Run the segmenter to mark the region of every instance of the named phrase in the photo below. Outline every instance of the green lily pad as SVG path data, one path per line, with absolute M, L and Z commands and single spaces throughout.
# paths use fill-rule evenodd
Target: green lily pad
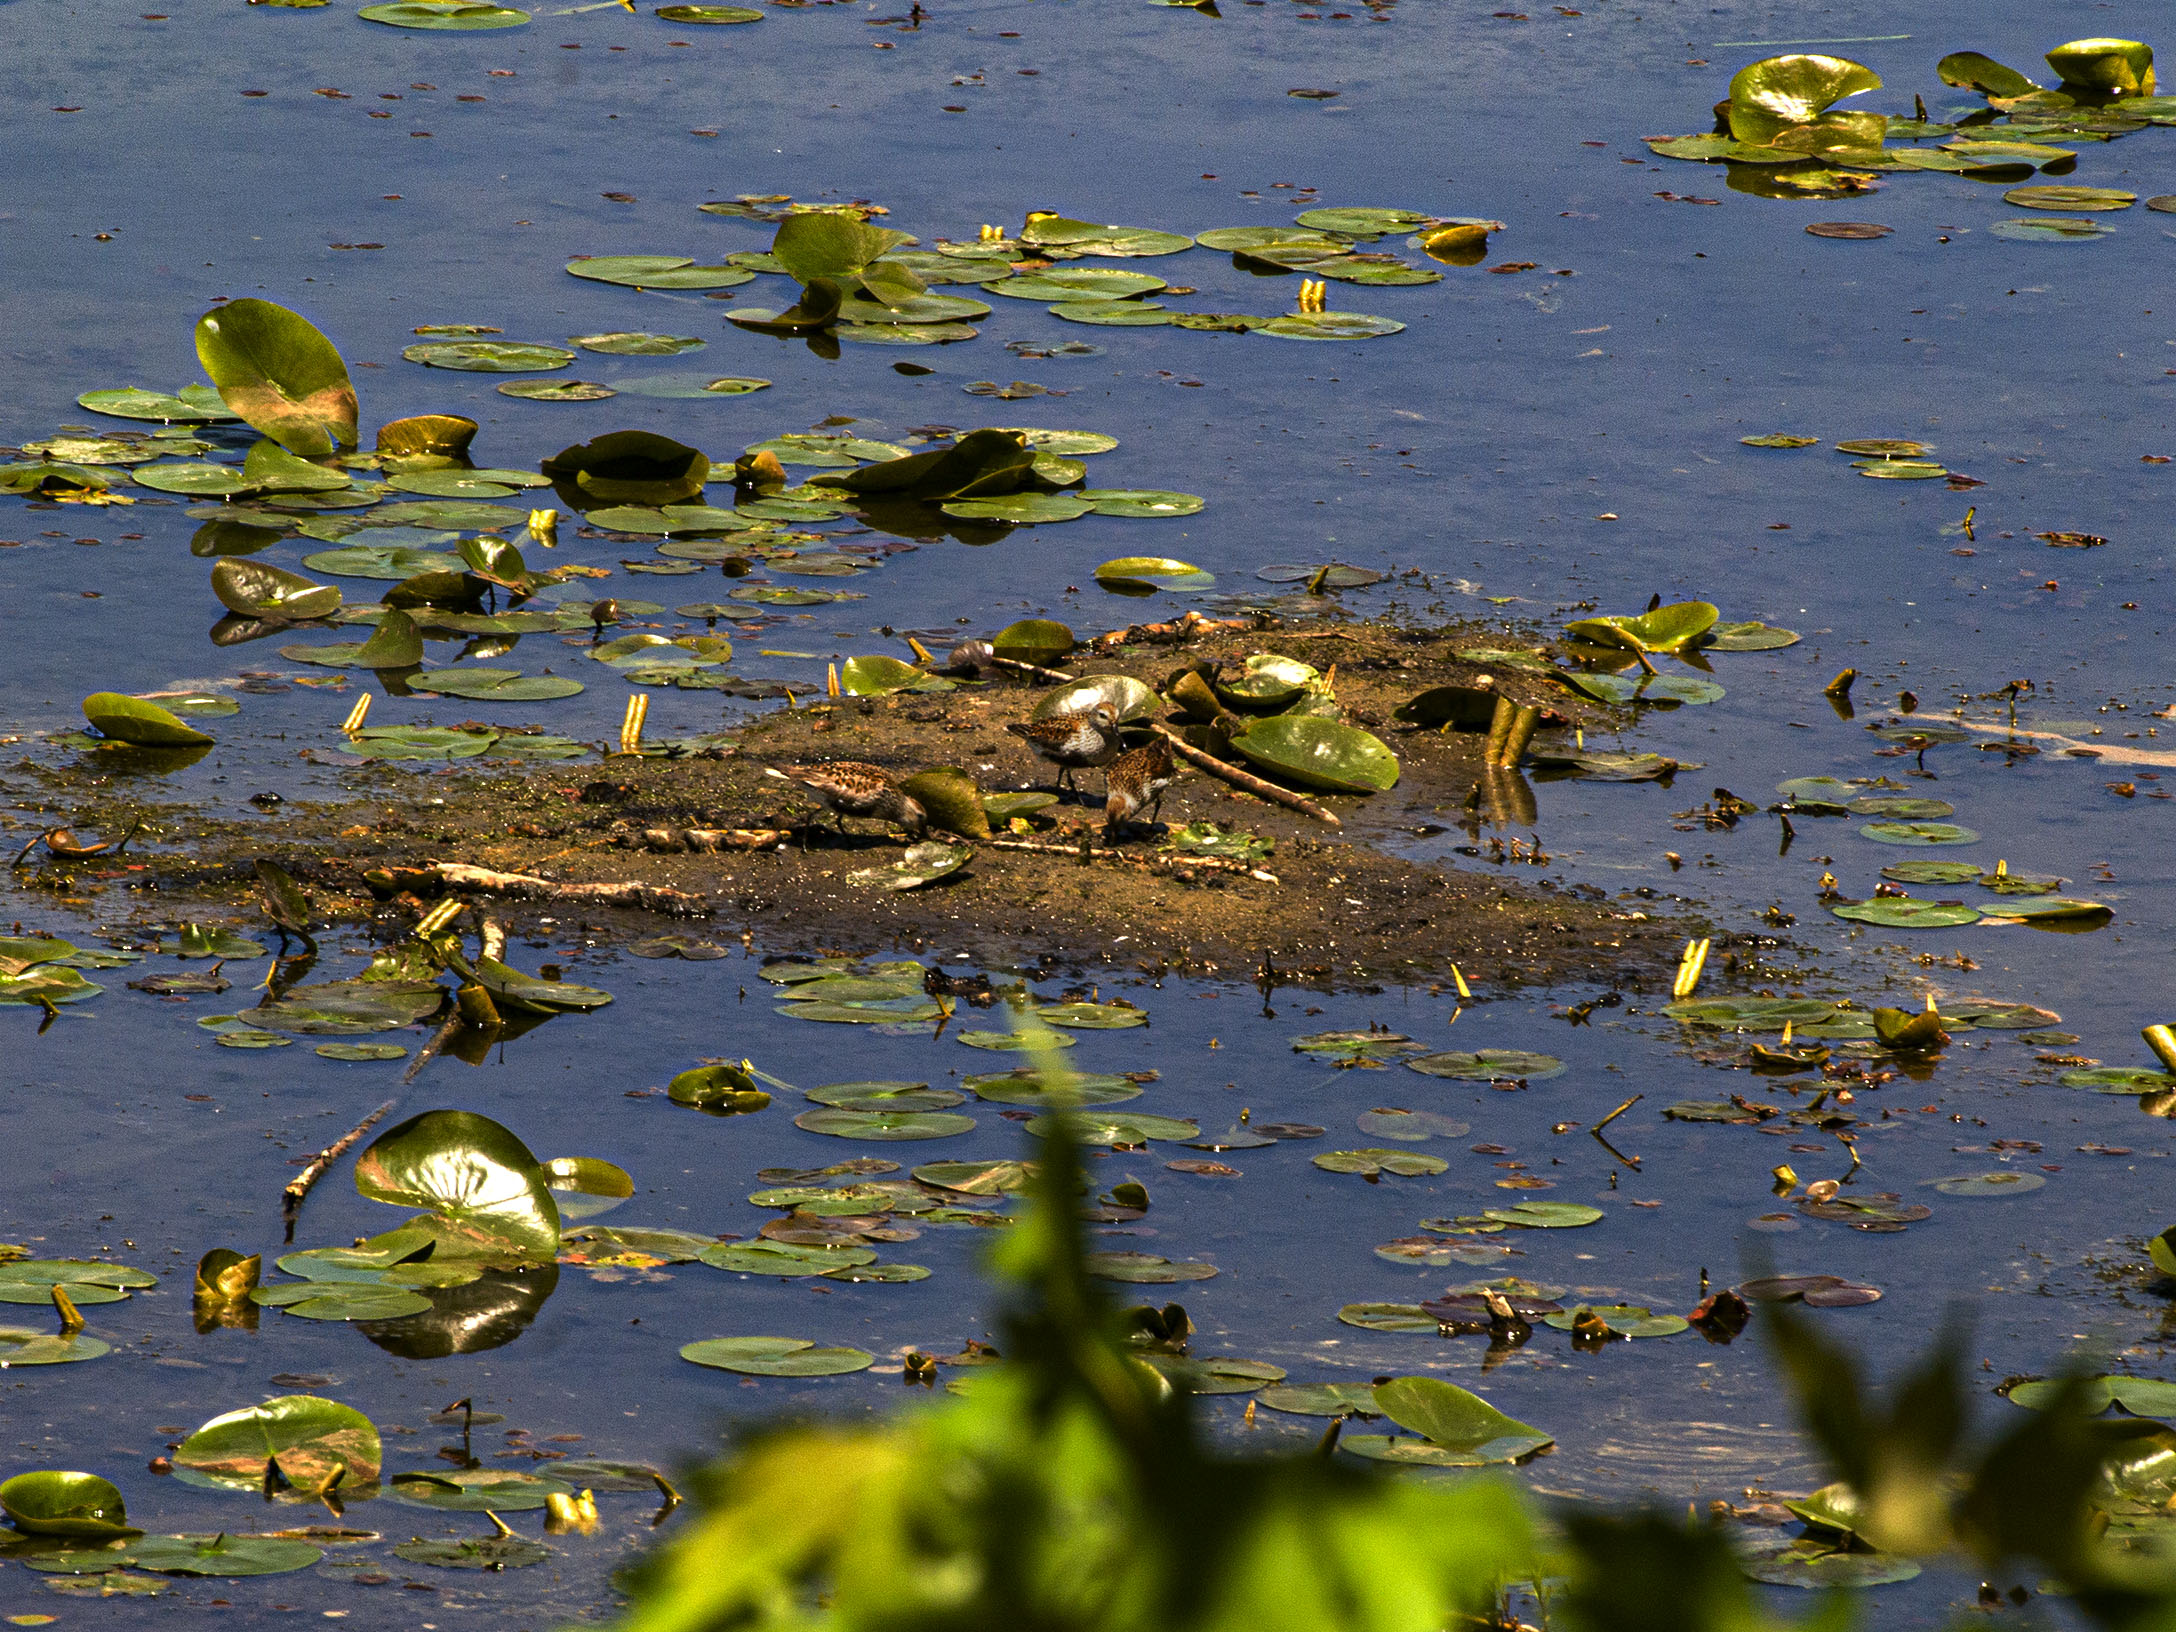
M 1227 1356 L 1199 1357 L 1152 1353 L 1140 1356 L 1141 1361 L 1165 1377 L 1176 1393 L 1210 1396 L 1249 1394 L 1287 1377 L 1286 1369 L 1266 1362 Z
M 976 1125 L 972 1117 L 941 1111 L 862 1111 L 820 1107 L 797 1115 L 795 1125 L 811 1132 L 849 1139 L 886 1142 L 943 1139 L 972 1131 Z
M 1486 1210 L 1482 1216 L 1493 1222 L 1517 1227 L 1547 1229 L 1584 1227 L 1599 1222 L 1605 1216 L 1600 1209 L 1577 1203 L 1536 1201 L 1517 1203 L 1506 1207 Z
M 1035 1164 L 1003 1159 L 926 1163 L 911 1170 L 912 1178 L 942 1189 L 975 1196 L 998 1196 L 1024 1191 L 1032 1185 L 1036 1171 Z
M 807 1090 L 808 1097 L 819 1105 L 858 1111 L 918 1111 L 945 1110 L 964 1102 L 966 1095 L 951 1089 L 933 1089 L 927 1083 L 889 1080 L 873 1080 L 838 1083 Z
M 547 372 L 568 366 L 577 354 L 561 347 L 508 341 L 466 340 L 423 342 L 404 348 L 403 359 L 436 368 L 472 372 L 524 373 Z
M 553 1556 L 550 1548 L 516 1535 L 498 1535 L 490 1537 L 432 1541 L 416 1539 L 394 1546 L 393 1555 L 408 1562 L 446 1568 L 498 1571 L 537 1565 Z
M 1785 433 L 1767 433 L 1759 435 L 1744 437 L 1739 440 L 1745 445 L 1763 448 L 1794 449 L 1820 445 L 1820 439 Z
M 1089 513 L 1095 507 L 1074 495 L 1022 493 L 996 498 L 950 500 L 941 505 L 943 513 L 963 519 L 997 521 L 1020 525 L 1031 525 L 1071 521 Z
M 2112 1375 L 2081 1379 L 2080 1409 L 2088 1416 L 2098 1415 L 2113 1405 L 2134 1416 L 2152 1418 L 2176 1417 L 2176 1384 L 2157 1379 Z M 2018 1383 L 2006 1392 L 2012 1404 L 2040 1410 L 2053 1403 L 2066 1386 L 2063 1379 L 2055 1378 Z
M 1977 831 L 1954 824 L 1930 821 L 1884 821 L 1864 824 L 1857 829 L 1860 836 L 1884 844 L 1908 846 L 1935 846 L 1977 843 L 1982 837 Z
M 2098 926 L 2112 920 L 2114 910 L 2105 904 L 2082 899 L 2047 895 L 2035 898 L 2007 900 L 1998 905 L 1982 908 L 1983 915 L 1991 920 L 2050 924 L 2072 929 Z
M 851 1347 L 820 1347 L 812 1340 L 765 1337 L 739 1337 L 705 1340 L 684 1345 L 679 1351 L 682 1358 L 703 1366 L 749 1375 L 807 1377 L 842 1375 L 865 1370 L 875 1362 L 872 1353 Z
M 1425 1052 L 1425 1046 L 1402 1034 L 1371 1029 L 1367 1030 L 1335 1030 L 1304 1035 L 1294 1040 L 1292 1046 L 1294 1051 L 1341 1061 L 1388 1059 Z
M 1190 563 L 1171 558 L 1137 556 L 1117 558 L 1100 564 L 1094 574 L 1099 587 L 1125 594 L 1145 594 L 1155 590 L 1192 591 L 1214 587 L 1213 575 Z
M 713 1238 L 675 1230 L 633 1226 L 605 1226 L 584 1224 L 566 1232 L 566 1240 L 602 1248 L 605 1252 L 620 1251 L 635 1253 L 673 1263 L 696 1261 L 702 1251 L 718 1243 Z M 646 1488 L 643 1484 L 627 1488 Z
M 32 1329 L 0 1326 L 0 1372 L 13 1367 L 67 1363 L 96 1359 L 112 1351 L 110 1344 L 82 1333 L 56 1334 Z
M 125 1504 L 118 1488 L 98 1475 L 73 1471 L 42 1470 L 17 1475 L 0 1484 L 0 1511 L 22 1531 L 32 1534 L 107 1540 L 137 1536 L 142 1533 L 128 1525 Z
M 1987 229 L 1994 236 L 2012 241 L 2031 243 L 2044 243 L 2081 241 L 2111 235 L 2116 229 L 2090 219 L 2057 218 L 2025 218 L 1992 222 Z
M 1423 1436 L 1426 1450 L 1445 1454 L 1415 1457 L 1410 1451 L 1383 1457 L 1387 1460 L 1417 1460 L 1455 1466 L 1473 1466 L 1520 1461 L 1554 1444 L 1553 1436 L 1501 1413 L 1478 1395 L 1437 1378 L 1398 1377 L 1374 1387 L 1376 1409 L 1402 1427 Z M 1355 1437 L 1367 1441 L 1374 1436 L 1347 1436 L 1340 1444 L 1352 1450 Z M 1363 1448 L 1355 1454 L 1382 1454 Z
M 537 380 L 508 381 L 495 386 L 498 393 L 519 399 L 552 402 L 579 402 L 601 400 L 618 394 L 614 388 L 598 382 L 578 380 Z
M 1307 787 L 1339 792 L 1370 793 L 1385 791 L 1396 785 L 1399 773 L 1397 757 L 1383 741 L 1362 729 L 1316 715 L 1281 715 L 1251 720 L 1230 739 L 1232 747 L 1249 763 Z
M 1719 624 L 1712 627 L 1698 649 L 1703 651 L 1722 652 L 1766 651 L 1784 649 L 1799 643 L 1803 637 L 1796 632 L 1755 621 Z
M 576 695 L 585 689 L 581 682 L 563 676 L 523 674 L 519 671 L 478 666 L 470 668 L 427 671 L 410 677 L 408 684 L 415 691 L 455 696 L 474 701 L 525 702 L 557 699 Z
M 1058 267 L 1014 276 L 981 285 L 987 292 L 1026 300 L 1066 303 L 1113 301 L 1166 289 L 1167 280 L 1147 274 L 1116 269 L 1085 267 Z
M 84 977 L 72 968 L 48 967 L 33 970 L 19 976 L 0 976 L 0 1004 L 43 1005 L 46 1001 L 58 1005 L 86 1001 L 99 995 L 105 988 Z M 6 1266 L 0 1264 L 0 1273 Z
M 200 317 L 194 331 L 197 354 L 226 407 L 291 454 L 314 458 L 354 446 L 357 434 L 357 399 L 345 365 L 331 341 L 297 312 L 253 297 L 233 301 Z
M 1381 1148 L 1323 1152 L 1312 1158 L 1313 1165 L 1328 1172 L 1361 1175 L 1373 1180 L 1385 1173 L 1401 1176 L 1419 1176 L 1440 1174 L 1448 1169 L 1449 1164 L 1440 1158 L 1409 1151 Z
M 2057 1080 L 2062 1086 L 2104 1093 L 2138 1095 L 2176 1090 L 2176 1074 L 2147 1068 L 2102 1066 L 2081 1068 L 2065 1071 Z
M 556 1256 L 560 1237 L 559 1213 L 541 1165 L 509 1130 L 485 1117 L 466 1111 L 434 1110 L 406 1120 L 373 1141 L 355 1164 L 356 1189 L 370 1199 L 429 1209 L 440 1231 L 439 1254 L 512 1263 L 548 1263 Z
M 303 1035 L 362 1036 L 409 1026 L 436 1012 L 444 996 L 440 988 L 427 981 L 354 979 L 347 981 L 290 988 L 282 998 L 261 1004 L 240 1018 L 267 1030 Z M 184 955 L 248 956 L 253 954 L 216 952 Z
M 1022 1052 L 1075 1047 L 1078 1040 L 1062 1032 L 1036 1034 L 1011 1031 L 969 1030 L 955 1034 L 955 1040 L 966 1046 L 989 1051 Z
M 1201 1130 L 1195 1121 L 1139 1113 L 1082 1111 L 1075 1109 L 1068 1112 L 1067 1125 L 1077 1141 L 1092 1148 L 1138 1147 L 1152 1140 L 1177 1141 L 1198 1139 Z M 1023 1125 L 1025 1133 L 1042 1138 L 1058 1130 L 1056 1117 L 1036 1117 Z
M 214 739 L 191 726 L 169 710 L 139 698 L 112 692 L 99 692 L 85 698 L 82 706 L 88 722 L 104 736 L 112 740 L 147 747 L 183 747 L 209 745 Z
M 1038 1017 L 1048 1024 L 1079 1030 L 1104 1030 L 1127 1029 L 1148 1025 L 1149 1017 L 1146 1012 L 1122 1001 L 1098 1003 L 1086 1001 L 1042 1006 L 1036 1010 Z
M 1366 314 L 1328 311 L 1280 316 L 1260 325 L 1257 332 L 1294 340 L 1315 341 L 1361 340 L 1386 336 L 1403 331 L 1407 325 L 1383 317 Z
M 251 1301 L 265 1307 L 276 1307 L 301 1318 L 339 1322 L 389 1320 L 426 1312 L 432 1307 L 429 1299 L 408 1288 L 383 1284 L 310 1281 L 257 1287 L 248 1294 Z
M 1434 1112 L 1379 1108 L 1362 1114 L 1356 1119 L 1360 1131 L 1378 1137 L 1386 1137 L 1402 1142 L 1423 1142 L 1432 1138 L 1455 1138 L 1470 1132 L 1470 1125 Z
M 1025 1068 L 1009 1072 L 963 1077 L 961 1085 L 984 1102 L 1027 1106 L 1080 1108 L 1128 1102 L 1141 1096 L 1141 1086 L 1122 1076 Z
M 1281 1384 L 1262 1389 L 1255 1397 L 1258 1403 L 1271 1409 L 1291 1414 L 1330 1417 L 1380 1414 L 1372 1385 L 1367 1383 L 1315 1383 L 1311 1384 Z M 1428 1324 L 1432 1331 L 1436 1324 L 1431 1320 Z
M 1885 897 L 1830 909 L 1836 917 L 1874 924 L 1884 928 L 1919 929 L 1952 927 L 1976 922 L 1983 916 L 1977 909 L 1959 904 L 1942 903 L 1906 897 Z
M 1097 514 L 1124 518 L 1170 518 L 1196 514 L 1204 508 L 1205 500 L 1198 495 L 1162 490 L 1118 489 L 1083 489 L 1078 494 Z
M 307 1491 L 325 1488 L 336 1477 L 349 1487 L 374 1483 L 382 1465 L 382 1443 L 376 1426 L 363 1414 L 336 1401 L 310 1395 L 285 1395 L 212 1418 L 186 1439 L 172 1454 L 177 1478 L 213 1488 L 255 1491 L 262 1488 L 268 1461 L 291 1484 Z
M 416 760 L 472 758 L 485 753 L 497 738 L 494 733 L 417 726 L 413 727 L 368 727 L 351 734 L 346 750 L 364 759 Z
M 1747 1548 L 1740 1552 L 1740 1569 L 1751 1579 L 1769 1584 L 1808 1588 L 1870 1587 L 1912 1580 L 1921 1573 L 1921 1566 L 1912 1560 L 1876 1551 L 1840 1551 L 1813 1540 L 1792 1540 L 1776 1535 L 1762 1538 L 1757 1548 Z
M 1571 1309 L 1543 1316 L 1541 1321 L 1555 1330 L 1573 1331 L 1581 1316 L 1590 1315 L 1602 1321 L 1614 1336 L 1634 1339 L 1674 1335 L 1689 1330 L 1689 1323 L 1683 1316 L 1657 1315 L 1644 1306 L 1624 1305 L 1590 1305 L 1580 1304 Z
M 2138 201 L 2135 193 L 2110 188 L 2062 185 L 2042 185 L 2011 188 L 2003 194 L 2004 202 L 2017 206 L 2055 212 L 2085 213 L 2126 208 Z
M 751 23 L 762 20 L 764 13 L 756 8 L 723 5 L 673 4 L 656 8 L 654 14 L 663 20 L 680 23 L 727 25 Z
M 1613 703 L 1673 703 L 1695 705 L 1714 703 L 1726 693 L 1720 684 L 1700 677 L 1670 674 L 1567 672 L 1564 677 L 1569 684 L 1601 701 Z
M 1522 1080 L 1531 1082 L 1549 1079 L 1562 1074 L 1567 1068 L 1562 1061 L 1548 1055 L 1512 1050 L 1479 1050 L 1472 1053 L 1453 1051 L 1428 1054 L 1406 1062 L 1408 1068 L 1429 1076 L 1478 1081 Z
M 1082 1264 L 1087 1273 L 1096 1278 L 1131 1284 L 1169 1284 L 1205 1280 L 1218 1274 L 1217 1266 L 1201 1261 L 1172 1261 L 1160 1256 L 1130 1252 L 1099 1252 L 1086 1254 Z
M 764 1239 L 745 1242 L 720 1243 L 704 1249 L 698 1256 L 700 1262 L 727 1272 L 789 1277 L 828 1273 L 832 1269 L 873 1264 L 878 1254 L 864 1247 L 806 1247 Z
M 1363 1302 L 1345 1305 L 1338 1310 L 1337 1318 L 1342 1323 L 1368 1330 L 1395 1333 L 1438 1333 L 1441 1323 L 1416 1304 Z
M 610 355 L 669 356 L 703 348 L 707 343 L 697 337 L 657 334 L 641 331 L 609 331 L 600 333 L 572 337 L 569 343 L 583 350 Z
M 128 1548 L 129 1561 L 139 1568 L 162 1573 L 197 1576 L 242 1577 L 282 1574 L 308 1568 L 323 1559 L 323 1549 L 306 1542 L 224 1533 L 145 1537 Z
M 1392 233 L 1410 231 L 1431 218 L 1421 213 L 1403 209 L 1380 207 L 1321 207 L 1306 211 L 1294 218 L 1300 227 L 1360 238 L 1377 237 Z
M 386 1487 L 395 1498 L 407 1504 L 445 1511 L 527 1511 L 545 1508 L 551 1495 L 574 1495 L 573 1487 L 560 1480 L 515 1469 L 488 1468 L 404 1473 L 393 1476 Z
M 138 387 L 89 390 L 76 397 L 77 404 L 88 410 L 113 417 L 183 424 L 239 422 L 241 416 L 228 409 L 213 386 L 199 384 L 186 387 L 169 394 Z
M 2043 1187 L 2047 1182 L 2044 1175 L 2014 1170 L 2000 1170 L 1929 1181 L 1931 1187 L 1942 1194 L 1961 1197 L 1991 1197 L 2025 1193 Z
M 300 622 L 324 617 L 340 607 L 342 597 L 338 587 L 319 585 L 299 575 L 259 562 L 237 558 L 225 558 L 214 564 L 210 582 L 215 595 L 228 610 L 244 617 Z
M 1857 814 L 1882 816 L 1912 821 L 1936 820 L 1954 814 L 1955 807 L 1943 800 L 1891 795 L 1868 795 L 1850 800 L 1850 809 Z
M 423 30 L 494 30 L 519 26 L 530 21 L 530 14 L 518 9 L 458 0 L 397 0 L 393 3 L 364 6 L 357 15 L 367 20 L 396 27 Z
M 1978 863 L 1927 860 L 1902 862 L 1883 867 L 1881 877 L 1895 882 L 1933 884 L 1954 884 L 1981 881 L 1982 871 Z

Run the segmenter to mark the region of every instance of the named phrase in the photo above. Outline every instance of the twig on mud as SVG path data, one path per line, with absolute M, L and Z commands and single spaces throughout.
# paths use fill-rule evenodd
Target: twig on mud
M 1297 811 L 1335 828 L 1343 826 L 1337 816 L 1316 802 L 1248 773 L 1197 748 L 1163 725 L 1157 723 L 1151 727 L 1168 742 L 1174 752 L 1194 766 L 1231 785 L 1266 801 Z
M 1075 859 L 1113 860 L 1151 869 L 1198 868 L 1232 873 L 1269 883 L 1281 882 L 1274 874 L 1227 858 L 1160 852 L 1142 855 L 1105 847 L 1092 847 L 1020 840 L 1001 839 L 989 841 L 990 847 L 1002 850 L 1059 856 Z
M 387 1114 L 398 1101 L 388 1099 L 339 1139 L 313 1156 L 298 1176 L 283 1188 L 282 1214 L 285 1227 L 285 1241 L 293 1242 L 295 1224 L 304 1199 L 323 1173 Z
M 601 906 L 618 906 L 677 916 L 707 916 L 712 909 L 706 896 L 667 887 L 628 882 L 558 883 L 530 875 L 505 873 L 461 863 L 435 862 L 420 868 L 383 868 L 367 871 L 363 878 L 374 890 L 387 891 L 435 889 L 522 899 Z

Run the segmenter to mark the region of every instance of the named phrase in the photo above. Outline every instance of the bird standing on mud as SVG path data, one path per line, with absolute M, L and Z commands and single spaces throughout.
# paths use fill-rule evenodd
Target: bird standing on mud
M 1161 797 L 1177 778 L 1176 762 L 1168 744 L 1160 737 L 1145 745 L 1125 752 L 1106 766 L 1105 835 L 1114 835 L 1144 808 L 1149 808 L 1151 823 L 1160 817 Z
M 869 817 L 891 822 L 918 840 L 923 834 L 927 818 L 921 803 L 902 791 L 893 777 L 880 767 L 863 762 L 835 761 L 821 764 L 766 768 L 769 775 L 791 781 L 813 794 L 834 816 L 834 827 L 843 834 L 846 817 Z
M 1069 788 L 1071 773 L 1076 768 L 1106 766 L 1120 755 L 1119 723 L 1116 709 L 1109 702 L 1099 702 L 1089 707 L 1052 714 L 1043 718 L 1007 723 L 1005 730 L 1022 738 L 1039 757 L 1058 767 L 1058 787 Z

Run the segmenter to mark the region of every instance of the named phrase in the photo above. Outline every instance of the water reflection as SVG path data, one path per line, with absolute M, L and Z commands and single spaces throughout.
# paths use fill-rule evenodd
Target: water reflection
M 527 1330 L 559 1284 L 557 1264 L 516 1271 L 487 1270 L 478 1280 L 459 1287 L 423 1290 L 432 1305 L 431 1311 L 393 1320 L 358 1323 L 358 1329 L 377 1347 L 407 1359 L 432 1359 L 483 1352 L 510 1344 Z

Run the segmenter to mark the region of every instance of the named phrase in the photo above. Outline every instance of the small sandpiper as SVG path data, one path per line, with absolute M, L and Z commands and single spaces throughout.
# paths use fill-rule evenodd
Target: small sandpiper
M 916 838 L 922 837 L 927 815 L 920 803 L 900 789 L 895 778 L 880 767 L 863 762 L 837 761 L 818 764 L 768 768 L 768 774 L 789 780 L 810 791 L 834 816 L 834 825 L 843 834 L 846 817 L 871 817 L 892 823 Z
M 1058 767 L 1058 786 L 1069 787 L 1073 768 L 1108 766 L 1120 753 L 1119 722 L 1116 709 L 1109 702 L 1099 702 L 1087 708 L 1057 713 L 1042 718 L 1006 724 L 1005 730 L 1022 738 L 1038 756 Z
M 1146 807 L 1151 823 L 1160 817 L 1161 797 L 1177 778 L 1176 762 L 1168 744 L 1161 738 L 1123 753 L 1106 767 L 1105 834 L 1115 833 Z

